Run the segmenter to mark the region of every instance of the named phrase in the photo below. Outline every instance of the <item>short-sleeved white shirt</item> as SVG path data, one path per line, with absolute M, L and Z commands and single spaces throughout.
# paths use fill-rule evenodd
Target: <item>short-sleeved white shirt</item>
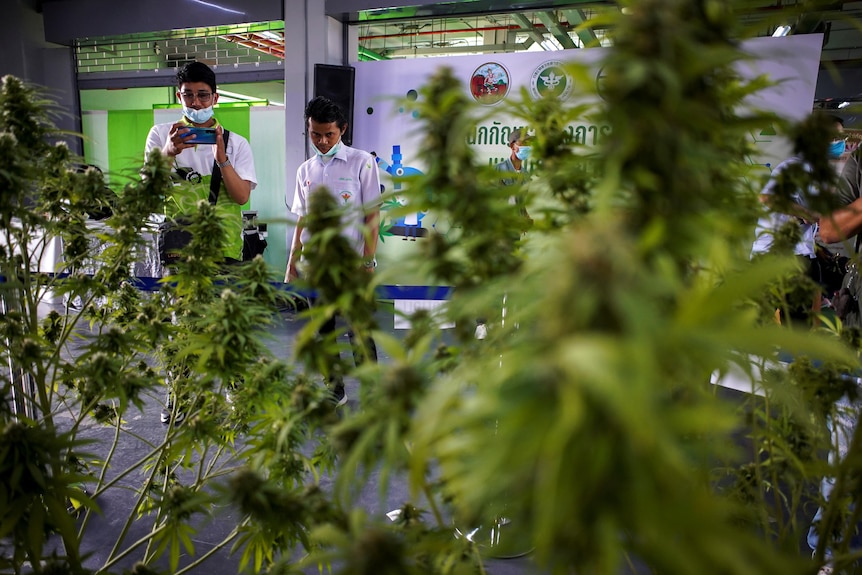
M 308 200 L 311 193 L 323 187 L 343 206 L 347 207 L 345 226 L 342 233 L 361 257 L 363 255 L 364 243 L 363 227 L 366 212 L 378 208 L 381 194 L 378 168 L 373 156 L 367 152 L 349 147 L 342 142 L 338 150 L 331 160 L 325 162 L 317 155 L 307 160 L 297 168 L 295 191 L 290 211 L 301 218 L 308 214 Z M 304 227 L 300 240 L 304 246 L 310 237 L 308 229 Z
M 767 211 L 758 221 L 755 232 L 755 238 L 752 248 L 751 255 L 768 252 L 772 245 L 774 232 L 796 218 L 786 214 L 775 212 L 764 206 Z M 800 223 L 801 231 L 801 239 L 795 247 L 795 254 L 815 258 L 815 237 L 817 230 L 817 223 Z M 803 163 L 801 158 L 794 156 L 782 162 L 775 168 L 770 179 L 761 193 L 765 195 L 771 195 L 777 183 L 777 176 L 789 166 L 794 164 Z M 805 208 L 805 200 L 801 193 L 797 192 L 792 199 Z M 812 187 L 808 192 L 813 195 L 817 193 L 816 189 Z M 805 169 L 809 171 L 809 167 L 804 165 Z
M 203 177 L 198 185 L 176 188 L 172 194 L 173 198 L 166 205 L 166 214 L 172 216 L 182 212 L 192 206 L 199 200 L 209 199 L 209 189 L 214 160 L 213 145 L 203 144 L 184 150 L 174 158 L 174 167 L 190 169 Z M 236 259 L 242 259 L 243 229 L 242 208 L 231 199 L 222 183 L 216 209 L 223 221 L 226 237 L 223 255 Z M 234 169 L 241 179 L 249 181 L 253 191 L 257 184 L 252 152 L 249 142 L 241 135 L 231 131 L 226 148 L 226 155 Z M 154 125 L 149 131 L 145 148 L 147 154 L 153 149 L 162 149 L 168 140 L 173 122 Z

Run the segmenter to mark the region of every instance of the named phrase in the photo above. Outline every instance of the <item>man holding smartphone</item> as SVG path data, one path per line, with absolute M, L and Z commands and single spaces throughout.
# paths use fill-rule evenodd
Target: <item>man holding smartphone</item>
M 235 133 L 226 133 L 214 115 L 213 107 L 218 101 L 215 73 L 202 62 L 192 62 L 181 68 L 176 74 L 177 88 L 176 97 L 182 104 L 183 114 L 179 121 L 155 125 L 150 129 L 145 146 L 145 155 L 156 149 L 172 160 L 174 173 L 189 185 L 176 185 L 166 199 L 165 216 L 172 218 L 196 212 L 199 200 L 214 202 L 221 223 L 223 256 L 226 265 L 240 262 L 242 258 L 243 238 L 242 206 L 247 202 L 257 182 L 251 147 L 244 137 Z M 180 365 L 172 376 L 164 408 L 160 416 L 161 422 L 179 424 L 184 418 L 181 390 L 176 389 L 183 377 L 184 368 Z M 212 185 L 214 170 L 220 171 L 220 185 Z
M 174 161 L 174 169 L 180 177 L 192 183 L 188 186 L 177 186 L 166 203 L 166 215 L 172 217 L 194 211 L 198 200 L 208 200 L 210 196 L 210 181 L 215 163 L 220 168 L 222 181 L 215 208 L 223 223 L 224 234 L 223 253 L 227 263 L 241 262 L 243 241 L 242 206 L 249 201 L 251 192 L 257 185 L 252 152 L 248 141 L 241 135 L 231 132 L 225 145 L 224 130 L 215 115 L 213 108 L 218 102 L 215 73 L 203 62 L 191 62 L 177 72 L 177 100 L 182 103 L 183 115 L 178 122 L 159 124 L 152 127 L 147 137 L 145 154 L 156 148 Z M 214 140 L 202 144 L 207 135 L 196 128 L 214 129 Z

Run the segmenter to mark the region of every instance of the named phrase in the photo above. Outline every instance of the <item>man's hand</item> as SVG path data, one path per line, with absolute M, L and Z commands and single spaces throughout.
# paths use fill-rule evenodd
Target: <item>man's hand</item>
M 225 162 L 227 158 L 225 145 L 223 137 L 223 128 L 219 125 L 216 129 L 216 143 L 212 147 L 215 161 L 220 164 Z
M 185 124 L 181 122 L 177 122 L 172 125 L 169 133 L 169 137 L 162 150 L 164 154 L 170 157 L 176 157 L 185 149 L 193 147 L 195 144 L 188 140 L 194 137 L 190 133 L 189 127 Z

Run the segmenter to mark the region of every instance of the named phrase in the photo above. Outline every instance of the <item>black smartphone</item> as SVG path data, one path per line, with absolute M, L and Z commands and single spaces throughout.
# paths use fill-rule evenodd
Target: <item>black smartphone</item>
M 210 128 L 190 127 L 188 132 L 184 135 L 187 137 L 191 134 L 195 137 L 184 140 L 188 143 L 203 144 L 216 144 L 216 128 Z

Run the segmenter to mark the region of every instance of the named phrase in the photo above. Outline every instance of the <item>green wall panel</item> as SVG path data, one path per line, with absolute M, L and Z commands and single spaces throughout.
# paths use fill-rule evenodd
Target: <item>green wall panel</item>
M 137 178 L 144 159 L 144 151 L 147 135 L 153 124 L 153 114 L 152 110 L 108 111 L 108 165 L 109 178 L 115 191 L 120 192 L 124 184 L 131 178 Z
M 215 108 L 216 116 L 224 128 L 241 135 L 251 142 L 249 109 L 246 105 L 241 107 L 219 107 Z M 250 201 L 243 205 L 244 210 L 250 209 Z
M 230 131 L 240 134 L 250 141 L 250 127 L 249 108 L 245 106 L 241 107 L 219 107 L 215 109 L 215 114 L 221 124 Z

